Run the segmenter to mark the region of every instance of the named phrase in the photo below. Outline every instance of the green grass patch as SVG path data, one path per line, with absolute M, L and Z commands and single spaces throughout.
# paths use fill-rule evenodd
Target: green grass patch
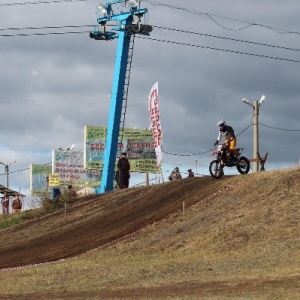
M 22 219 L 19 217 L 13 217 L 15 218 L 11 218 L 7 220 L 6 220 L 1 218 L 0 225 L 0 230 L 3 229 L 7 228 L 11 226 L 16 225 L 22 222 Z

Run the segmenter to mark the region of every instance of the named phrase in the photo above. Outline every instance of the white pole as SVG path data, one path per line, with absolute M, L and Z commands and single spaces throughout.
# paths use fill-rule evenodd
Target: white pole
M 149 173 L 144 173 L 145 176 L 144 181 L 146 186 L 150 185 L 149 184 Z
M 259 168 L 258 154 L 259 152 L 259 126 L 258 122 L 259 110 L 259 106 L 258 101 L 254 101 L 253 121 L 254 125 L 253 145 L 253 155 L 256 160 L 253 164 L 253 172 L 256 173 L 258 172 Z

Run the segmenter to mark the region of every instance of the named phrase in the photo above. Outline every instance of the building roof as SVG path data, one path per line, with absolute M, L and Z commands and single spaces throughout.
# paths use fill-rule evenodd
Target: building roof
M 6 186 L 0 185 L 0 194 L 3 194 L 3 196 L 5 192 L 7 196 L 14 196 L 12 197 L 19 196 L 23 197 L 26 195 L 21 194 L 21 193 L 10 189 L 5 187 Z

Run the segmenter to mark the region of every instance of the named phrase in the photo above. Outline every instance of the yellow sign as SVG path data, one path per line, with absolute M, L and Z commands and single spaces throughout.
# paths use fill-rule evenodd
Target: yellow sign
M 59 174 L 49 174 L 49 185 L 50 187 L 54 187 L 59 186 Z

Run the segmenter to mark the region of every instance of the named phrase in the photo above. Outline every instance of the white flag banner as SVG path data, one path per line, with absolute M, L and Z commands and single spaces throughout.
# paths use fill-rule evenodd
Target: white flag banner
M 157 163 L 157 165 L 159 165 L 162 159 L 163 154 L 161 149 L 162 141 L 162 134 L 160 117 L 159 108 L 158 86 L 158 82 L 156 82 L 151 89 L 149 96 L 148 103 L 148 109 L 150 116 L 150 125 L 152 132 L 153 140 L 155 148 L 156 157 Z

